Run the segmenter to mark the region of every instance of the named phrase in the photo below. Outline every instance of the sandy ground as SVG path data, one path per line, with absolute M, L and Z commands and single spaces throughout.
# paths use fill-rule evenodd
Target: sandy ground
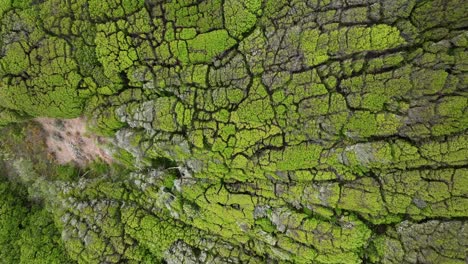
M 101 137 L 86 133 L 86 121 L 84 118 L 66 119 L 40 118 L 34 119 L 41 124 L 46 134 L 46 142 L 49 153 L 59 164 L 64 164 L 72 162 L 79 166 L 84 166 L 93 161 L 99 159 L 107 163 L 112 163 L 112 156 L 101 146 L 107 143 L 106 139 Z

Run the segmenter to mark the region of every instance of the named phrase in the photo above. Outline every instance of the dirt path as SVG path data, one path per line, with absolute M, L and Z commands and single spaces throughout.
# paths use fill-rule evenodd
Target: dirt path
M 112 163 L 112 157 L 101 145 L 107 143 L 107 139 L 87 133 L 86 128 L 86 121 L 84 118 L 66 119 L 40 118 L 34 119 L 41 124 L 46 133 L 46 142 L 49 152 L 59 164 L 64 164 L 72 162 L 79 166 L 85 166 L 92 161 L 99 159 L 107 163 Z

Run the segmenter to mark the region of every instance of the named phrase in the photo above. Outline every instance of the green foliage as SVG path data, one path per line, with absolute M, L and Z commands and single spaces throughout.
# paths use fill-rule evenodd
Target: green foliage
M 353 114 L 345 128 L 351 137 L 359 137 L 382 136 L 386 136 L 396 134 L 400 125 L 399 117 L 393 114 L 388 113 L 384 114 L 380 114 L 374 115 L 369 112 L 365 111 L 358 111 Z
M 301 38 L 301 47 L 304 53 L 307 65 L 314 66 L 323 63 L 329 59 L 329 54 L 351 54 L 366 51 L 379 51 L 397 47 L 405 43 L 405 40 L 400 36 L 400 32 L 395 28 L 384 24 L 381 24 L 370 27 L 364 27 L 358 26 L 331 31 L 330 33 L 323 33 L 316 29 L 303 32 Z
M 12 5 L 11 0 L 7 0 L 3 2 L 1 6 L 0 4 L 0 17 L 2 17 L 5 12 L 9 9 L 10 9 Z
M 20 242 L 21 246 L 21 252 L 20 263 L 71 263 L 72 261 L 67 255 L 60 235 L 54 223 L 51 218 L 51 216 L 45 209 L 35 208 L 33 207 L 32 211 L 27 219 L 23 223 L 26 227 L 21 233 L 21 238 Z
M 218 30 L 207 33 L 201 34 L 191 40 L 187 40 L 186 44 L 188 53 L 188 58 L 191 63 L 199 63 L 208 62 L 212 60 L 215 56 L 219 55 L 227 50 L 236 44 L 236 41 L 229 36 L 227 30 Z M 184 55 L 179 55 L 182 62 L 187 62 Z
M 119 18 L 127 16 L 132 13 L 139 9 L 143 6 L 144 2 L 143 0 L 139 0 L 135 1 L 131 0 L 110 0 L 102 1 L 96 0 L 92 0 L 88 2 L 91 18 L 101 20 L 105 20 L 115 18 Z
M 38 15 L 37 11 L 31 7 L 24 6 L 22 10 L 18 10 L 18 17 L 13 17 L 13 22 L 4 16 L 3 31 L 8 31 L 15 27 L 15 19 L 23 21 L 21 27 L 28 28 L 29 34 L 20 34 L 13 40 L 3 44 L 5 55 L 0 60 L 1 71 L 0 76 L 2 83 L 9 84 L 3 86 L 0 90 L 0 101 L 3 106 L 19 113 L 26 113 L 31 116 L 76 117 L 82 112 L 83 100 L 78 97 L 77 89 L 81 79 L 78 68 L 72 57 L 72 50 L 68 42 L 63 39 L 52 36 L 46 36 L 44 31 L 35 22 Z
M 329 56 L 327 54 L 327 47 L 326 47 L 328 40 L 328 35 L 320 34 L 320 31 L 316 29 L 312 30 L 303 32 L 301 39 L 301 47 L 304 52 L 305 57 L 308 65 L 313 66 L 320 64 L 328 60 Z
M 13 123 L 17 123 L 21 121 L 26 120 L 29 116 L 23 113 L 19 113 L 19 112 L 13 110 L 0 108 L 0 127 Z
M 462 23 L 463 17 L 463 11 L 466 7 L 464 1 L 454 0 L 445 1 L 439 0 L 435 0 L 433 1 L 424 1 L 417 4 L 414 10 L 411 15 L 412 20 L 416 23 L 416 26 L 422 30 L 425 30 L 439 26 L 448 27 L 452 27 L 456 28 L 459 23 Z
M 236 38 L 241 38 L 243 34 L 254 28 L 257 19 L 256 14 L 260 7 L 260 2 L 262 1 L 256 0 L 246 1 L 242 1 L 226 0 L 223 7 L 226 20 L 226 29 L 229 31 L 230 35 Z
M 201 2 L 190 0 L 184 0 L 180 1 L 176 1 L 170 2 L 165 5 L 165 18 L 172 23 L 174 27 L 194 27 L 198 29 L 200 33 L 204 33 L 213 30 L 222 28 L 223 23 L 222 2 L 221 0 L 214 0 Z M 166 40 L 171 41 L 171 38 Z
M 466 252 L 467 182 L 466 158 L 468 154 L 466 79 L 466 1 L 455 0 L 341 1 L 206 0 L 156 1 L 131 0 L 7 1 L 0 3 L 0 127 L 0 167 L 9 180 L 0 183 L 0 263 L 267 263 L 465 263 Z M 87 115 L 93 133 L 112 137 L 115 164 L 108 165 L 98 161 L 79 168 L 50 163 L 41 128 L 22 121 L 41 116 L 68 118 Z
M 58 180 L 69 181 L 75 180 L 79 176 L 79 172 L 76 167 L 75 167 L 71 165 L 60 165 L 56 167 L 56 172 L 57 178 Z
M 3 262 L 8 263 L 74 263 L 68 257 L 63 246 L 63 242 L 50 214 L 42 207 L 35 205 L 30 206 L 25 198 L 25 191 L 20 187 L 8 182 L 1 178 L 0 185 L 0 193 L 2 197 L 2 201 L 0 207 L 0 254 Z
M 0 187 L 1 200 L 0 207 L 0 253 L 1 259 L 7 263 L 19 263 L 21 244 L 17 241 L 21 234 L 21 223 L 27 214 L 27 209 L 22 204 L 21 198 L 16 196 L 12 190 L 12 186 L 6 182 L 4 178 L 1 178 Z

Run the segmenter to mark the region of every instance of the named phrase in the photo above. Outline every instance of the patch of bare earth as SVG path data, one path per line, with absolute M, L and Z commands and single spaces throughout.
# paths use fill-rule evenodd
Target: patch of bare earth
M 86 128 L 86 119 L 79 117 L 81 118 L 67 119 L 41 118 L 34 119 L 43 127 L 46 134 L 46 143 L 49 153 L 58 164 L 74 163 L 77 165 L 82 167 L 95 160 L 100 160 L 109 164 L 112 162 L 112 156 L 102 146 L 108 142 L 105 138 L 87 133 Z

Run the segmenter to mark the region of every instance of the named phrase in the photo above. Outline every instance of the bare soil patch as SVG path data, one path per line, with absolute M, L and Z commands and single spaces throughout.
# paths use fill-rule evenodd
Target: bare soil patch
M 50 156 L 59 164 L 74 163 L 79 166 L 83 167 L 93 161 L 100 160 L 108 164 L 112 163 L 112 155 L 102 146 L 108 142 L 107 139 L 102 137 L 87 133 L 86 126 L 86 120 L 81 117 L 80 118 L 68 119 L 40 118 L 35 119 L 43 128 L 45 132 L 47 148 Z

